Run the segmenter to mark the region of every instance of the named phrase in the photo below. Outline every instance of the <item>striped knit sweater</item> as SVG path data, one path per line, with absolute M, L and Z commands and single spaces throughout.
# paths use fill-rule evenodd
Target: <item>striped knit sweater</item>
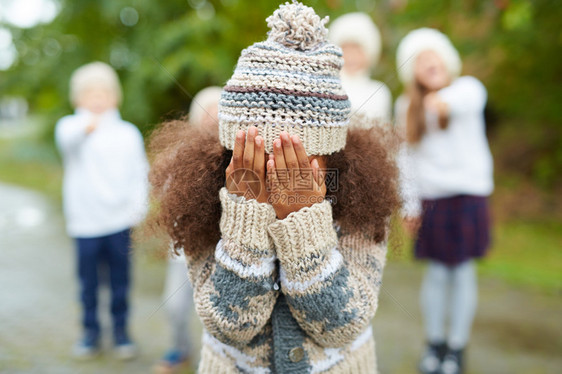
M 205 328 L 199 373 L 376 373 L 375 347 L 370 323 L 375 313 L 386 253 L 385 243 L 375 243 L 365 235 L 345 235 L 334 228 L 331 205 L 326 201 L 293 213 L 283 220 L 277 220 L 273 206 L 251 200 L 233 199 L 224 187 L 220 192 L 222 211 L 220 226 L 222 237 L 213 253 L 187 257 L 190 276 L 193 284 L 196 308 Z

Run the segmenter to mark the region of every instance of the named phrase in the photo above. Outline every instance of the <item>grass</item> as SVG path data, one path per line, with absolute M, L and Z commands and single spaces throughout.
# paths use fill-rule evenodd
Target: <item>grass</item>
M 45 164 L 39 161 L 16 161 L 6 158 L 2 149 L 0 152 L 0 181 L 11 184 L 17 185 L 39 191 L 46 194 L 52 199 L 59 201 L 61 200 L 61 187 L 62 171 L 59 165 Z M 4 147 L 0 142 L 0 148 Z
M 494 241 L 488 259 L 482 262 L 480 269 L 484 274 L 497 276 L 517 285 L 527 285 L 540 288 L 552 293 L 562 293 L 562 223 L 554 221 L 509 221 L 497 226 L 494 231 Z
M 32 189 L 43 193 L 57 201 L 61 201 L 62 175 L 62 169 L 61 162 L 54 145 L 54 141 L 46 141 L 48 129 L 46 124 L 35 118 L 31 118 L 23 124 L 13 124 L 4 128 L 0 127 L 0 164 L 0 181 Z M 18 130 L 24 135 L 8 136 L 13 134 L 19 128 L 26 130 Z
M 492 245 L 486 257 L 479 261 L 478 267 L 480 274 L 500 278 L 516 286 L 526 286 L 536 288 L 548 293 L 558 294 L 562 293 L 562 223 L 554 220 L 546 219 L 527 221 L 521 219 L 498 222 L 493 228 L 492 239 Z M 396 219 L 393 223 L 394 230 L 391 239 L 391 249 L 388 260 L 397 262 L 414 261 L 413 254 L 413 242 L 405 235 Z

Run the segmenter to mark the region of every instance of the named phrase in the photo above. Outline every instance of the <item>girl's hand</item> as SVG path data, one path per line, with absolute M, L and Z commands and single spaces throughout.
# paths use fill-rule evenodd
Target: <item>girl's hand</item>
M 97 128 L 99 119 L 97 115 L 94 115 L 87 127 L 85 129 L 86 134 L 88 135 L 95 131 Z
M 269 193 L 269 203 L 274 207 L 278 219 L 284 219 L 291 213 L 306 207 L 310 207 L 315 203 L 322 202 L 326 193 L 326 187 L 323 178 L 320 177 L 318 160 L 314 159 L 310 162 L 303 145 L 297 135 L 289 136 L 288 132 L 282 132 L 279 139 L 275 140 L 273 144 L 273 155 L 270 155 L 267 164 L 267 170 Z
M 427 111 L 437 114 L 440 117 L 447 117 L 449 113 L 448 106 L 446 103 L 442 101 L 436 92 L 432 92 L 427 94 L 424 98 L 424 106 Z
M 402 224 L 403 228 L 411 238 L 415 238 L 417 235 L 417 231 L 418 233 L 421 223 L 421 217 L 417 216 L 419 217 L 407 217 L 403 218 Z
M 256 127 L 252 126 L 248 130 L 247 138 L 243 130 L 237 132 L 231 161 L 226 170 L 226 186 L 229 192 L 244 197 L 249 200 L 254 199 L 261 203 L 266 203 L 268 194 L 265 184 L 265 154 L 264 141 L 262 137 L 258 135 L 258 131 Z

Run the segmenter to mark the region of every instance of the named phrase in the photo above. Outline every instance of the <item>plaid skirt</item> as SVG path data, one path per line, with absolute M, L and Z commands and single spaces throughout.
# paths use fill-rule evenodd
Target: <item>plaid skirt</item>
M 484 256 L 490 244 L 490 218 L 487 197 L 466 195 L 461 195 L 433 200 L 423 200 L 422 205 L 423 211 L 421 225 L 415 245 L 415 258 L 420 259 L 429 259 L 438 261 L 450 266 L 456 265 L 473 258 L 480 258 Z

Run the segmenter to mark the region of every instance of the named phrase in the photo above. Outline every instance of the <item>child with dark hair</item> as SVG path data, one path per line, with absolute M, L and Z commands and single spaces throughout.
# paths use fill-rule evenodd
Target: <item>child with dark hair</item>
M 377 373 L 374 340 L 370 324 L 375 313 L 385 260 L 389 217 L 398 205 L 396 168 L 393 161 L 396 146 L 393 135 L 379 126 L 349 126 L 350 103 L 341 86 L 339 75 L 342 63 L 342 49 L 326 41 L 327 29 L 312 8 L 294 2 L 282 5 L 267 21 L 271 30 L 266 41 L 254 44 L 243 51 L 233 75 L 223 90 L 219 106 L 219 136 L 209 130 L 189 128 L 178 122 L 165 125 L 152 140 L 153 151 L 162 155 L 154 162 L 150 178 L 158 208 L 151 221 L 163 227 L 171 237 L 175 248 L 185 253 L 193 286 L 197 312 L 204 326 L 203 345 L 199 367 L 201 373 L 229 373 L 248 372 L 271 373 Z

